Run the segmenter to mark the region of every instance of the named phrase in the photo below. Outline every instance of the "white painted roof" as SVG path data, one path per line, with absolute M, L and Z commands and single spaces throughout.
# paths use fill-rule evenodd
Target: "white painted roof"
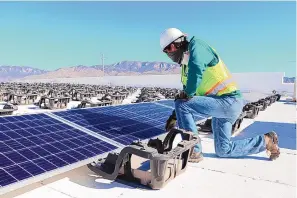
M 292 123 L 296 124 L 296 103 L 285 102 L 277 102 L 268 107 L 268 109 L 260 112 L 258 116 L 253 120 L 245 119 L 242 125 L 242 129 L 256 121 L 277 122 L 280 136 L 281 154 L 279 158 L 275 161 L 268 161 L 265 152 L 240 159 L 227 159 L 217 158 L 214 154 L 213 138 L 206 136 L 201 136 L 202 140 L 203 151 L 205 154 L 204 160 L 198 164 L 194 164 L 190 163 L 187 170 L 172 181 L 161 190 L 145 190 L 127 186 L 119 183 L 101 179 L 92 172 L 85 166 L 25 187 L 1 196 L 1 198 L 8 198 L 12 197 L 23 198 L 103 198 L 134 198 L 168 197 L 172 198 L 177 197 L 225 198 L 296 198 L 296 127 L 284 127 L 286 123 Z M 259 133 L 266 133 L 266 131 L 259 131 Z

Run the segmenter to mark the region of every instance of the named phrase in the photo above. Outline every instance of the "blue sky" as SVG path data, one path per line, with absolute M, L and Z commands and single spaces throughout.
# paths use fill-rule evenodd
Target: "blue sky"
M 159 37 L 161 32 L 168 27 L 177 27 L 191 36 L 195 36 L 207 42 L 217 50 L 232 72 L 286 72 L 286 76 L 294 76 L 296 72 L 296 2 L 9 2 L 0 2 L 0 65 L 13 65 L 30 66 L 43 69 L 52 70 L 59 68 L 80 65 L 92 65 L 101 64 L 100 53 L 104 53 L 107 58 L 104 63 L 109 64 L 125 60 L 146 61 L 171 61 L 161 51 L 159 44 Z

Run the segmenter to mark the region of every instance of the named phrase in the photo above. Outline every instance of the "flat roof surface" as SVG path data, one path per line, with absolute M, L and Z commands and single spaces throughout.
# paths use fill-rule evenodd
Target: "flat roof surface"
M 296 103 L 285 101 L 283 97 L 281 101 L 274 103 L 265 110 L 260 112 L 258 116 L 254 119 L 244 119 L 240 130 L 248 127 L 257 126 L 246 132 L 239 133 L 237 138 L 246 137 L 256 134 L 264 134 L 272 127 L 279 133 L 281 152 L 280 157 L 274 161 L 269 161 L 265 152 L 238 159 L 226 158 L 217 158 L 214 152 L 213 140 L 211 135 L 201 135 L 204 155 L 204 160 L 197 164 L 189 163 L 188 168 L 185 172 L 177 177 L 160 190 L 146 190 L 103 179 L 96 175 L 85 166 L 73 170 L 11 192 L 1 196 L 1 198 L 9 198 L 13 197 L 22 198 L 32 198 L 36 197 L 49 198 L 96 198 L 100 197 L 115 198 L 129 198 L 133 197 L 150 198 L 153 196 L 158 197 L 181 197 L 226 198 L 234 197 L 239 198 L 296 198 Z M 251 125 L 256 123 L 260 123 L 258 125 Z

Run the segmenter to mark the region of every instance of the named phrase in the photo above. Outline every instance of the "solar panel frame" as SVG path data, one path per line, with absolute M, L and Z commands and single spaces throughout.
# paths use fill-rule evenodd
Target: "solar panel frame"
M 68 146 L 69 153 L 64 150 L 59 150 L 63 147 L 55 147 L 56 142 L 62 146 L 61 142 L 57 141 L 49 144 L 45 141 L 55 140 L 52 138 L 64 138 L 56 134 L 57 131 L 63 131 L 57 129 L 53 132 L 48 131 L 44 136 L 42 133 L 36 134 L 30 130 L 29 132 L 24 129 L 30 129 L 27 124 L 27 128 L 17 130 L 23 130 L 21 135 L 12 130 L 0 131 L 1 137 L 7 137 L 4 139 L 0 139 L 0 151 L 1 149 L 0 158 L 0 180 L 2 181 L 0 187 L 0 195 L 5 193 L 32 183 L 37 182 L 52 176 L 74 169 L 92 162 L 93 161 L 106 156 L 110 152 L 118 152 L 120 151 L 118 147 L 114 146 L 101 151 L 102 147 L 106 145 L 112 146 L 112 145 L 86 133 L 64 123 L 43 113 L 44 114 L 36 114 L 16 116 L 10 116 L 0 117 L 1 125 L 9 123 L 11 121 L 20 121 L 25 122 L 24 117 L 31 118 L 37 118 L 33 123 L 52 123 L 59 124 L 63 123 L 63 126 L 68 126 L 64 130 L 63 134 L 67 134 L 66 130 L 75 130 L 76 133 L 80 133 L 80 138 L 74 136 L 73 139 L 82 140 L 86 142 L 82 143 L 88 143 L 87 141 L 92 141 L 94 145 L 87 144 L 82 148 L 77 145 L 77 148 L 71 148 L 71 145 L 63 145 Z M 58 156 L 52 155 L 45 156 L 38 152 L 47 152 L 47 150 L 39 146 L 38 143 L 34 141 L 30 141 L 29 137 L 34 137 L 43 142 L 49 149 L 53 149 L 60 152 Z M 51 166 L 45 167 L 37 163 L 44 163 L 51 164 Z M 3 179 L 5 179 L 9 182 L 14 182 L 4 186 Z M 50 122 L 45 121 L 43 122 L 39 119 L 46 116 L 46 117 Z M 91 152 L 92 155 L 87 157 L 84 156 L 85 152 Z M 38 135 L 42 135 L 47 140 L 40 139 Z M 13 128 L 10 124 L 8 128 L 15 129 L 16 123 Z M 65 166 L 59 167 L 59 165 L 64 165 L 55 163 L 64 163 Z M 36 146 L 36 150 L 32 148 L 33 143 Z M 55 136 L 45 136 L 51 133 Z M 80 148 L 77 153 L 75 149 Z M 83 158 L 76 158 L 80 155 Z M 61 140 L 64 141 L 70 141 L 69 137 L 68 140 Z M 21 138 L 21 144 L 18 138 Z M 100 144 L 100 147 L 94 147 Z M 77 155 L 71 155 L 71 152 Z M 36 128 L 32 130 L 38 131 Z M 72 162 L 68 160 L 72 158 Z M 36 156 L 40 157 L 37 160 Z M 51 161 L 50 160 L 55 158 L 55 160 Z M 10 136 L 6 134 L 11 133 Z M 31 155 L 29 156 L 28 151 Z M 17 150 L 18 148 L 22 150 Z M 89 148 L 94 150 L 87 149 Z

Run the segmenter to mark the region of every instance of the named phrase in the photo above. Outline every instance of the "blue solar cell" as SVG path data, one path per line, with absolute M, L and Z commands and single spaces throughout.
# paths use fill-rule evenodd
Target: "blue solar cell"
M 61 159 L 60 159 L 54 155 L 52 155 L 44 157 L 44 159 L 50 162 L 56 166 L 56 167 L 60 167 L 68 165 L 69 164 L 65 161 Z
M 43 158 L 37 158 L 39 159 L 32 160 L 32 163 L 41 168 L 46 171 L 44 171 L 44 172 L 53 170 L 57 168 L 59 168 L 53 164 L 52 163 L 48 161 Z
M 4 167 L 4 170 L 14 177 L 15 178 L 19 180 L 19 181 L 25 179 L 26 179 L 33 176 L 34 175 L 32 175 L 25 170 L 23 169 L 19 166 L 15 164 L 15 165 L 10 166 L 8 167 Z
M 39 155 L 35 153 L 29 149 L 25 149 L 21 150 L 17 153 L 19 153 L 26 158 L 32 160 L 39 158 Z
M 4 141 L 5 140 L 9 140 L 10 138 L 10 137 L 1 132 L 0 133 L 0 140 Z
M 6 119 L 8 122 L 12 122 L 19 121 L 15 118 L 14 117 L 14 116 L 9 116 L 5 117 L 5 121 Z
M 26 171 L 32 175 L 37 175 L 42 173 L 46 171 L 46 170 L 43 169 L 32 162 L 25 162 L 21 164 L 20 167 L 24 169 Z
M 66 153 L 68 154 L 74 158 L 78 160 L 82 160 L 86 159 L 86 155 L 85 157 L 84 155 L 80 153 L 75 150 L 71 150 Z
M 100 140 L 81 131 L 52 118 L 44 114 L 35 114 L 33 115 L 17 116 L 5 117 L 5 119 L 1 119 L 0 129 L 0 169 L 1 173 L 0 180 L 0 186 L 6 186 L 12 183 L 52 170 L 83 160 L 114 150 L 116 147 L 106 142 Z M 2 173 L 8 177 L 6 178 L 2 178 Z
M 11 130 L 19 129 L 20 128 L 16 125 L 12 123 L 7 123 L 3 125 L 5 126 Z
M 0 124 L 8 122 L 7 121 L 5 118 L 1 117 L 0 118 Z
M 15 163 L 8 158 L 2 154 L 0 152 L 0 167 L 9 166 L 14 164 Z
M 21 121 L 18 121 L 17 126 L 19 128 L 26 129 L 24 128 L 29 128 L 32 127 L 26 124 Z
M 17 120 L 22 122 L 27 121 L 26 117 L 22 116 L 15 116 L 14 118 Z
M 12 139 L 19 138 L 23 137 L 16 132 L 12 131 L 7 131 L 9 132 L 4 133 Z
M 12 177 L 14 176 L 9 175 L 5 170 L 1 169 L 0 170 L 0 185 L 3 186 L 6 184 L 8 184 L 13 183 L 18 181 L 14 178 Z M 1 160 L 0 162 L 1 164 Z
M 2 124 L 0 124 L 0 131 L 3 131 L 10 130 L 10 129 Z

